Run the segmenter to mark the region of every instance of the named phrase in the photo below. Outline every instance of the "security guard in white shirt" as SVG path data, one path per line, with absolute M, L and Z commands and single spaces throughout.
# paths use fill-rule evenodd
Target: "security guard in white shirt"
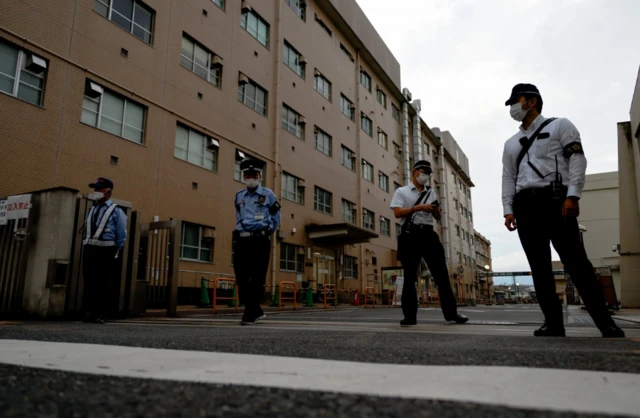
M 502 197 L 506 227 L 511 231 L 517 230 L 531 269 L 538 302 L 545 317 L 545 324 L 535 332 L 534 336 L 565 336 L 561 303 L 556 293 L 555 281 L 552 272 L 550 241 L 554 246 L 567 272 L 578 289 L 592 318 L 604 337 L 624 337 L 624 332 L 615 325 L 606 307 L 603 293 L 580 237 L 577 219 L 579 212 L 579 201 L 585 181 L 586 161 L 578 130 L 569 120 L 562 118 L 547 119 L 541 115 L 543 101 L 538 89 L 533 84 L 517 84 L 505 104 L 510 107 L 512 119 L 522 123 L 518 132 L 506 142 L 503 155 Z
M 428 161 L 422 160 L 416 162 L 413 166 L 411 184 L 398 188 L 394 194 L 390 206 L 394 211 L 395 218 L 402 219 L 402 228 L 398 240 L 398 258 L 402 263 L 404 271 L 404 282 L 401 302 L 404 319 L 400 322 L 401 326 L 412 326 L 417 324 L 417 311 L 418 307 L 416 285 L 420 260 L 424 259 L 437 285 L 443 313 L 446 320 L 458 323 L 464 323 L 468 321 L 468 317 L 457 313 L 457 304 L 451 287 L 444 249 L 437 234 L 434 230 L 435 220 L 442 218 L 436 191 L 428 185 L 432 171 L 431 165 Z

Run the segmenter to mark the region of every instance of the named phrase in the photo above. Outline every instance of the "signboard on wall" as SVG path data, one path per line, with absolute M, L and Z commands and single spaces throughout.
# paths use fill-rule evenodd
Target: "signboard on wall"
M 382 277 L 382 291 L 395 290 L 395 283 L 398 278 L 403 276 L 403 269 L 398 267 L 381 267 Z
M 3 200 L 0 200 L 0 225 L 6 225 L 10 219 L 11 220 L 26 218 L 28 217 L 31 206 L 31 194 L 20 195 L 10 196 Z

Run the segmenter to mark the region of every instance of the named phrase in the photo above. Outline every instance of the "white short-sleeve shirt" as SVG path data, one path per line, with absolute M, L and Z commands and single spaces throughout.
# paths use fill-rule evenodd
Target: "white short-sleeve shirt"
M 415 204 L 421 192 L 416 187 L 413 183 L 409 185 L 398 188 L 395 192 L 390 205 L 390 209 L 399 208 L 410 208 Z M 435 219 L 431 213 L 421 211 L 413 213 L 413 223 L 421 225 L 435 225 Z M 430 187 L 424 187 L 427 191 L 426 200 L 424 197 L 419 204 L 430 204 L 438 200 L 436 190 Z M 402 225 L 408 217 L 400 218 Z

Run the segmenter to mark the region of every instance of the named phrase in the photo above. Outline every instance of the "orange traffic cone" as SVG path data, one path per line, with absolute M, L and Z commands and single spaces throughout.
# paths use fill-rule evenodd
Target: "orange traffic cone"
M 354 306 L 360 306 L 359 295 L 358 291 L 356 289 L 354 299 L 353 305 L 354 303 Z

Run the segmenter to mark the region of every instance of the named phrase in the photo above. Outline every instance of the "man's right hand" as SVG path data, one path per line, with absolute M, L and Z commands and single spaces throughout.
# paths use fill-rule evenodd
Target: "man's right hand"
M 435 205 L 426 204 L 422 204 L 417 206 L 416 207 L 415 211 L 421 211 L 429 213 L 434 211 L 436 207 Z
M 509 214 L 505 216 L 505 225 L 509 231 L 515 231 L 517 228 L 516 220 L 514 214 Z

